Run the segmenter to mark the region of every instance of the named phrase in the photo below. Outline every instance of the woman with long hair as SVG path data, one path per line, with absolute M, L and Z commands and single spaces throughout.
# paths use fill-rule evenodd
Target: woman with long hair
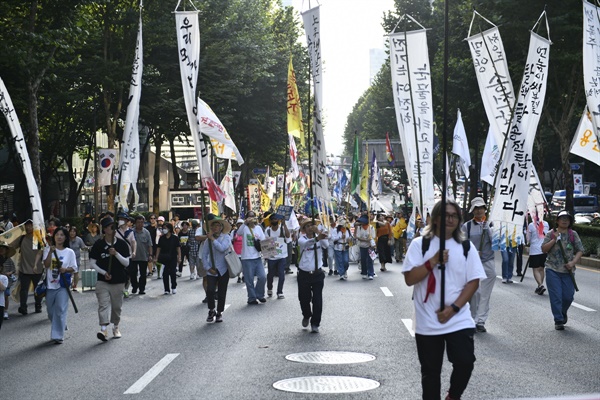
M 177 280 L 176 282 L 177 265 L 181 260 L 181 251 L 179 238 L 174 233 L 174 228 L 172 223 L 165 223 L 162 228 L 161 234 L 156 251 L 156 260 L 163 265 L 163 277 L 164 293 L 165 295 L 176 294 Z
M 81 250 L 86 248 L 84 241 L 78 235 L 78 231 L 76 227 L 72 226 L 69 230 L 69 240 L 68 247 L 74 251 L 76 259 L 77 267 L 77 271 L 79 271 L 81 264 Z M 79 272 L 73 273 L 72 286 L 72 291 L 77 291 L 77 286 L 79 278 Z
M 376 224 L 377 224 L 377 228 L 376 232 L 377 236 L 377 247 L 380 264 L 380 271 L 387 271 L 386 267 L 386 263 L 392 263 L 391 247 L 392 229 L 390 223 L 386 219 L 384 214 L 378 214 Z
M 334 246 L 335 263 L 340 280 L 347 280 L 347 272 L 349 265 L 349 249 L 350 233 L 347 227 L 347 220 L 341 217 L 336 224 L 336 228 L 332 230 L 331 239 L 333 240 Z
M 44 249 L 43 259 L 44 263 L 47 289 L 46 294 L 46 301 L 48 317 L 51 322 L 51 339 L 57 344 L 62 344 L 64 337 L 64 333 L 67 323 L 67 319 L 69 296 L 68 292 L 70 285 L 70 275 L 78 271 L 77 263 L 74 251 L 69 248 L 69 231 L 63 227 L 58 227 L 54 232 L 52 236 L 52 245 Z

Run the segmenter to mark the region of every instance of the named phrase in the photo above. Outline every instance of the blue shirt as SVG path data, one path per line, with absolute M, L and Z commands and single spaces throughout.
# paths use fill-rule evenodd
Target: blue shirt
M 229 249 L 231 245 L 231 239 L 229 235 L 225 234 L 222 234 L 214 241 L 207 239 L 201 250 L 201 256 L 204 268 L 207 271 L 212 268 L 209 245 L 213 247 L 213 256 L 216 268 L 221 276 L 224 275 L 228 268 L 225 258 L 225 254 Z M 216 276 L 212 274 L 208 273 L 209 275 Z

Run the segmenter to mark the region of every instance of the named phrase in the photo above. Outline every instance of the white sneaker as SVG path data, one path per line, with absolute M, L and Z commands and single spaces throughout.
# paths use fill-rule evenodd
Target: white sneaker
M 164 294 L 165 295 L 169 295 L 172 294 L 168 291 L 165 291 Z
M 267 293 L 267 294 L 270 298 L 273 294 L 273 291 L 272 290 L 268 290 Z
M 368 279 L 368 280 L 372 280 L 375 278 L 373 276 L 369 276 Z
M 278 294 L 277 297 L 279 299 L 285 299 L 285 296 L 282 294 Z
M 7 320 L 9 319 L 9 315 L 8 312 L 5 312 L 3 318 L 5 319 L 3 320 Z
M 113 329 L 113 337 L 116 339 L 121 338 L 122 336 L 119 330 L 118 326 L 114 326 Z
M 171 292 L 174 296 L 177 292 L 177 289 L 173 288 Z

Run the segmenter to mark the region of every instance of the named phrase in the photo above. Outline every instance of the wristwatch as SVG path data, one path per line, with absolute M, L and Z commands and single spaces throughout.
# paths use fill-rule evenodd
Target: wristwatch
M 457 313 L 460 311 L 460 306 L 459 308 L 456 304 L 452 303 L 451 306 L 456 314 Z

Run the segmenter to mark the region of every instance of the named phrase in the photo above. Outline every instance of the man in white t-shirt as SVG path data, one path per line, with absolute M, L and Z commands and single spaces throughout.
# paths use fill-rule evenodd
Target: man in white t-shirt
M 258 223 L 255 212 L 251 211 L 247 213 L 245 223 L 237 230 L 237 235 L 243 237 L 241 259 L 244 279 L 248 295 L 248 299 L 247 303 L 253 305 L 266 302 L 265 291 L 266 276 L 260 253 L 255 246 L 255 241 L 265 240 L 264 232 Z M 257 281 L 254 285 L 254 277 L 257 276 Z
M 285 223 L 284 216 L 275 213 L 270 216 L 270 225 L 265 231 L 265 236 L 275 238 L 277 245 L 277 256 L 266 259 L 268 263 L 267 286 L 267 293 L 270 298 L 273 294 L 273 279 L 276 274 L 278 278 L 277 293 L 277 299 L 284 299 L 283 288 L 285 280 L 288 252 L 288 247 L 287 243 L 291 242 L 290 232 Z
M 527 239 L 530 245 L 529 256 L 529 267 L 533 270 L 533 275 L 538 285 L 535 291 L 536 294 L 543 295 L 546 290 L 543 284 L 545 276 L 544 268 L 546 259 L 546 255 L 542 250 L 542 244 L 547 233 L 550 229 L 548 223 L 542 219 L 536 218 L 528 225 L 527 234 Z
M 477 249 L 471 242 L 462 243 L 463 237 L 460 229 L 461 221 L 461 210 L 457 203 L 448 200 L 445 205 L 445 225 L 442 225 L 442 201 L 438 202 L 432 210 L 430 220 L 421 237 L 413 239 L 407 253 L 402 272 L 408 286 L 414 286 L 413 296 L 416 319 L 414 328 L 419 359 L 421 366 L 423 399 L 439 399 L 441 387 L 440 378 L 443 361 L 444 346 L 447 348 L 448 358 L 453 365 L 451 384 L 446 399 L 459 399 L 466 388 L 473 369 L 475 360 L 473 336 L 475 332 L 475 323 L 471 316 L 468 302 L 479 286 L 479 280 L 486 277 Z M 441 271 L 438 267 L 442 259 L 445 266 L 444 306 L 440 308 Z M 442 227 L 445 227 L 445 243 L 443 258 L 439 254 L 440 244 L 439 237 Z

